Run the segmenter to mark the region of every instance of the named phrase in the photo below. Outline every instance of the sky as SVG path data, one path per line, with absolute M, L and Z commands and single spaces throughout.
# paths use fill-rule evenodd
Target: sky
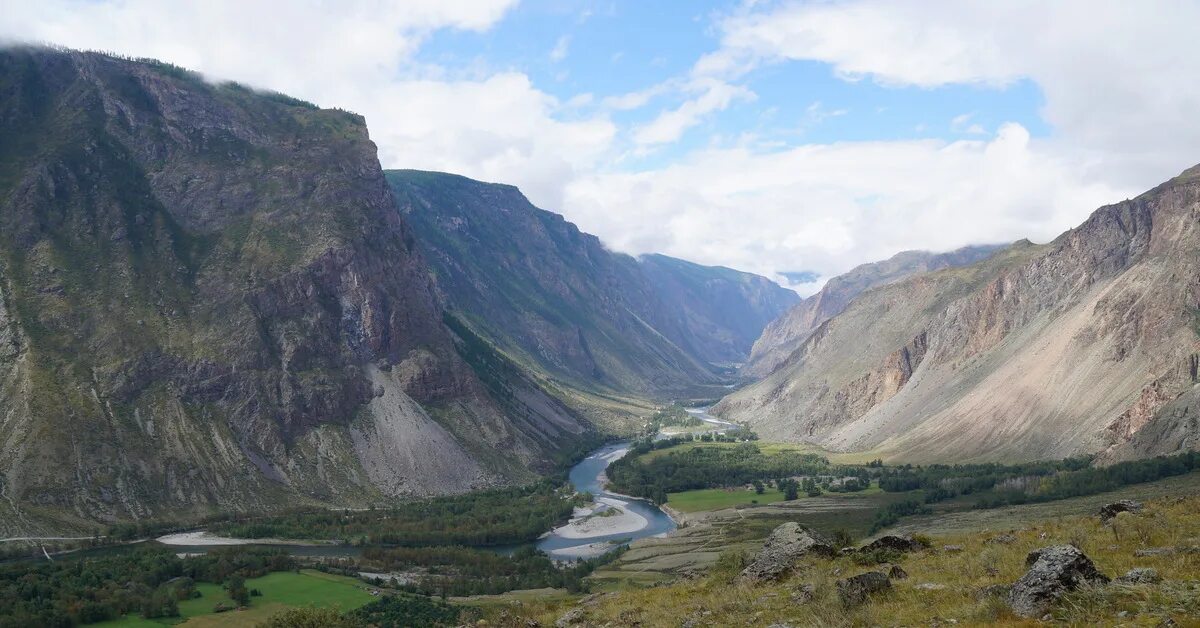
M 1130 198 L 1200 161 L 1200 1 L 791 1 L 406 0 L 401 2 L 214 0 L 202 3 L 165 0 L 0 0 L 0 41 L 48 43 L 164 60 L 199 71 L 214 81 L 233 80 L 364 114 L 384 168 L 436 169 L 518 186 L 537 206 L 562 214 L 619 252 L 657 253 L 764 274 L 809 295 L 827 278 L 907 249 L 948 250 L 969 244 L 1052 239 L 1102 205 Z

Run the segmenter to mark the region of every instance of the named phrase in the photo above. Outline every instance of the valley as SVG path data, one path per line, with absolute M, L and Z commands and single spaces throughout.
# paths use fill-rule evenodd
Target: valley
M 385 168 L 365 117 L 148 59 L 39 46 L 0 47 L 0 578 L 0 626 L 458 626 L 729 626 L 1100 623 L 1195 625 L 1200 609 L 1200 165 L 1130 199 L 1103 206 L 1049 243 L 973 244 L 944 252 L 908 250 L 827 278 L 805 298 L 770 277 L 653 252 L 627 253 L 534 202 L 515 186 L 426 170 Z M 1020 597 L 1065 561 L 1071 570 L 1040 599 Z

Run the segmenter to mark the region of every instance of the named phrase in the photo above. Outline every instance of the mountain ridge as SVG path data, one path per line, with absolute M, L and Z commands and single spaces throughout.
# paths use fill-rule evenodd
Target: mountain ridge
M 1022 245 L 976 265 L 924 274 L 863 292 L 844 312 L 824 323 L 787 362 L 767 378 L 723 399 L 716 410 L 727 418 L 746 420 L 768 437 L 809 441 L 840 451 L 860 451 L 906 462 L 1051 458 L 1100 453 L 1100 461 L 1173 452 L 1196 445 L 1194 403 L 1162 415 L 1175 401 L 1188 399 L 1197 382 L 1192 370 L 1200 340 L 1189 314 L 1200 300 L 1200 273 L 1196 267 L 1200 186 L 1194 168 L 1134 199 L 1099 208 L 1085 222 L 1045 245 Z M 894 358 L 920 336 L 928 346 L 912 369 L 900 368 Z

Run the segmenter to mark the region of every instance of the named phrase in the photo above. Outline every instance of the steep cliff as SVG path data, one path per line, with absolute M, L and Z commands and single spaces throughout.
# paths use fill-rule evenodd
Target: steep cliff
M 860 265 L 846 273 L 832 278 L 815 294 L 802 300 L 768 325 L 754 343 L 749 359 L 740 372 L 745 379 L 764 378 L 782 363 L 825 321 L 842 312 L 854 298 L 868 289 L 894 282 L 913 275 L 939 269 L 969 265 L 989 257 L 1002 247 L 995 245 L 975 245 L 944 253 L 935 253 L 924 251 L 904 251 L 884 261 Z
M 454 175 L 414 171 L 388 171 L 388 179 L 449 304 L 481 334 L 524 363 L 572 387 L 607 394 L 665 397 L 714 396 L 722 390 L 714 363 L 742 360 L 761 328 L 796 298 L 794 294 L 761 277 L 722 268 L 706 267 L 662 256 L 635 258 L 610 251 L 594 236 L 583 232 L 559 215 L 536 208 L 513 186 L 484 183 Z
M 34 48 L 0 50 L 0 409 L 0 472 L 9 528 L 34 527 L 37 512 L 66 511 L 84 519 L 116 520 L 233 509 L 268 508 L 298 501 L 360 504 L 387 496 L 455 491 L 528 477 L 585 427 L 576 415 L 526 377 L 483 382 L 480 369 L 494 375 L 501 356 L 469 363 L 460 356 L 471 339 L 450 330 L 411 231 L 402 221 L 361 117 L 230 84 L 214 85 L 172 65 Z
M 840 314 L 824 322 L 771 376 L 724 399 L 717 409 L 724 417 L 747 421 L 767 437 L 811 441 L 836 450 L 870 451 L 886 458 L 920 461 L 1034 459 L 1100 452 L 1102 461 L 1163 453 L 1196 446 L 1194 397 L 1200 338 L 1196 315 L 1200 290 L 1200 168 L 1194 168 L 1135 199 L 1098 209 L 1085 223 L 1044 246 L 1017 245 L 975 265 L 922 274 L 864 292 Z M 917 338 L 923 338 L 924 356 L 908 374 L 896 357 Z

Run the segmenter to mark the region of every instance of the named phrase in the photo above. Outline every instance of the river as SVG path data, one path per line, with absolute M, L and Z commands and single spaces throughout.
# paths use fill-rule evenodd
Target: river
M 628 453 L 630 442 L 626 441 L 600 447 L 570 469 L 569 479 L 576 491 L 593 494 L 595 507 L 577 510 L 570 522 L 547 532 L 536 543 L 536 547 L 556 559 L 565 560 L 598 556 L 620 545 L 641 538 L 666 534 L 676 528 L 676 523 L 664 511 L 648 501 L 607 491 L 605 471 L 609 464 Z M 217 547 L 238 544 L 259 545 L 252 541 L 214 537 L 201 531 L 166 536 L 156 539 L 181 553 L 204 553 Z M 361 553 L 361 548 L 344 545 L 303 545 L 276 543 L 273 547 L 284 549 L 293 555 L 307 557 L 352 557 Z M 687 412 L 721 431 L 738 426 L 709 415 L 706 408 L 688 408 Z M 516 546 L 496 548 L 500 552 L 512 551 Z M 660 432 L 659 439 L 668 436 Z

